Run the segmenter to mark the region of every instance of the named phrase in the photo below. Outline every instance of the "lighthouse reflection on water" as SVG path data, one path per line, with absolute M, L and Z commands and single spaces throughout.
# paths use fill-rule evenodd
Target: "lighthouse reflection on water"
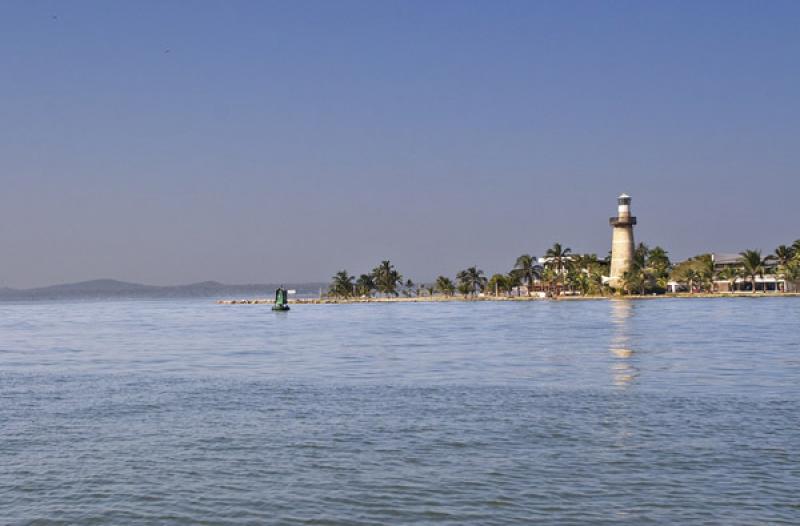
M 632 319 L 635 310 L 634 301 L 626 300 L 611 300 L 611 315 L 612 331 L 610 343 L 610 350 L 612 357 L 611 372 L 613 385 L 624 388 L 628 387 L 633 384 L 639 375 L 639 369 L 635 366 L 636 358 L 635 351 L 632 347 Z

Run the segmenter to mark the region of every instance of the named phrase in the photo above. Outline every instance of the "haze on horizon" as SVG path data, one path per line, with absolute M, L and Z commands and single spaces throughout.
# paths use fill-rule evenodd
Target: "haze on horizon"
M 29 287 L 104 277 L 160 285 L 212 280 L 228 283 L 325 281 L 339 269 L 362 273 L 390 258 L 404 276 L 423 281 L 476 264 L 487 272 L 507 271 L 521 252 L 541 255 L 555 240 L 580 252 L 608 253 L 616 195 L 632 194 L 637 240 L 667 248 L 674 260 L 707 251 L 771 250 L 800 237 L 800 132 L 800 31 L 800 2 L 704 2 L 191 2 L 10 1 L 0 4 L 0 286 Z

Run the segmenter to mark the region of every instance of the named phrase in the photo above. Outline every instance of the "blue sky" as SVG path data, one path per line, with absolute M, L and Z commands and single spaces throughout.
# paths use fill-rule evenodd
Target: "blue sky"
M 341 268 L 360 274 L 388 257 L 406 276 L 422 281 L 476 264 L 488 272 L 507 271 L 521 252 L 540 255 L 556 240 L 578 251 L 607 253 L 616 194 L 632 194 L 638 241 L 664 246 L 675 259 L 706 251 L 768 250 L 799 237 L 800 102 L 800 3 L 794 2 L 168 2 L 6 2 L 0 3 L 0 229 L 0 286 L 29 286 L 106 277 L 160 284 L 213 280 L 229 282 L 324 280 Z

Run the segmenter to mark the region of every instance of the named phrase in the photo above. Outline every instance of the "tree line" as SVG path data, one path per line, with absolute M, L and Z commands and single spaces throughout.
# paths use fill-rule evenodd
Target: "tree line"
M 617 290 L 612 289 L 603 278 L 609 274 L 610 254 L 601 259 L 595 254 L 576 254 L 569 248 L 556 243 L 546 251 L 542 263 L 529 254 L 521 254 L 507 273 L 496 273 L 489 277 L 476 265 L 457 272 L 455 279 L 442 275 L 430 283 L 416 283 L 403 277 L 389 260 L 384 260 L 370 272 L 355 276 L 342 269 L 334 275 L 328 290 L 328 296 L 337 298 L 370 297 L 377 295 L 388 297 L 428 297 L 438 294 L 450 297 L 458 293 L 467 298 L 481 294 L 504 295 L 542 293 L 548 296 L 568 295 L 649 294 L 666 292 L 668 283 L 674 281 L 684 285 L 688 291 L 715 292 L 715 281 L 728 281 L 732 291 L 739 278 L 749 283 L 753 293 L 756 288 L 756 278 L 764 276 L 771 262 L 775 262 L 777 274 L 788 283 L 800 281 L 800 239 L 789 245 L 781 245 L 772 254 L 765 256 L 758 250 L 746 250 L 740 253 L 738 263 L 718 269 L 710 253 L 699 255 L 677 264 L 672 263 L 666 250 L 658 246 L 650 248 L 642 242 L 636 247 L 630 269 L 623 276 Z

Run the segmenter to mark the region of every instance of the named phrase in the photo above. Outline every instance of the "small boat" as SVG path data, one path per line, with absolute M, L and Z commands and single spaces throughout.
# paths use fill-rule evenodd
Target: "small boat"
M 272 307 L 272 311 L 289 311 L 290 309 L 287 298 L 287 291 L 283 287 L 279 287 L 276 291 L 275 298 L 275 303 Z

